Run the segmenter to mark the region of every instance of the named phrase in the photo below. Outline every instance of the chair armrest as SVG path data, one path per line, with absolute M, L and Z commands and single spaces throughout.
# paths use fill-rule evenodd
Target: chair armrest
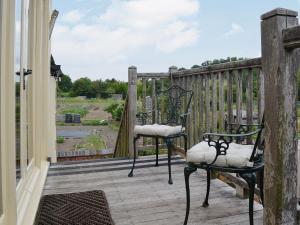
M 209 133 L 205 133 L 203 136 L 203 140 L 207 142 L 208 144 L 208 146 L 213 147 L 216 149 L 216 156 L 214 160 L 210 163 L 209 162 L 208 166 L 214 164 L 219 156 L 222 155 L 226 155 L 229 147 L 229 144 L 235 139 L 244 139 L 244 138 L 253 136 L 259 133 L 260 131 L 259 129 L 254 131 L 243 134 L 235 134 Z
M 253 129 L 254 128 L 260 128 L 261 126 L 261 124 L 243 124 L 233 123 L 230 123 L 226 124 L 226 131 L 227 129 L 230 133 L 239 134 L 246 133 Z

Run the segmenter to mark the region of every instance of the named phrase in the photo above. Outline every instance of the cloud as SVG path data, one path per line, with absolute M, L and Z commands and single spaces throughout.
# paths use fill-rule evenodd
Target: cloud
M 96 16 L 88 22 L 80 21 L 83 17 L 84 13 L 78 10 L 74 10 L 67 13 L 63 16 L 63 23 L 59 23 L 54 30 L 53 39 L 53 51 L 59 58 L 67 69 L 72 69 L 79 65 L 86 68 L 95 67 L 99 68 L 98 64 L 103 64 L 115 66 L 115 63 L 120 63 L 134 54 L 144 53 L 145 49 L 162 53 L 167 54 L 175 52 L 176 50 L 192 46 L 197 42 L 199 35 L 198 23 L 195 22 L 194 17 L 199 11 L 199 0 L 130 0 L 126 1 L 112 0 L 111 4 L 107 7 L 104 13 Z
M 78 10 L 74 10 L 70 11 L 64 15 L 63 14 L 62 20 L 63 22 L 70 23 L 76 23 L 78 22 L 84 17 L 85 13 Z
M 231 25 L 231 29 L 223 35 L 226 36 L 226 37 L 238 34 L 244 32 L 243 26 L 242 28 L 239 24 L 233 23 Z

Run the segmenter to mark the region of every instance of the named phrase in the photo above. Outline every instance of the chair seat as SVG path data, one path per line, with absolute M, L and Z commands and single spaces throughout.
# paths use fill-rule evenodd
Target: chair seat
M 230 143 L 226 155 L 219 155 L 216 161 L 213 165 L 223 167 L 235 167 L 239 168 L 246 167 L 253 167 L 253 162 L 249 162 L 253 151 L 254 145 L 245 145 L 233 143 Z M 194 146 L 189 150 L 187 152 L 187 162 L 196 163 L 194 164 L 208 163 L 206 164 L 212 163 L 215 158 L 216 154 L 216 149 L 212 146 L 210 147 L 207 142 L 203 141 Z
M 134 129 L 134 134 L 137 135 L 156 136 L 158 136 L 165 137 L 174 135 L 179 134 L 182 132 L 182 126 L 172 126 L 164 125 L 155 124 L 151 125 L 136 125 Z

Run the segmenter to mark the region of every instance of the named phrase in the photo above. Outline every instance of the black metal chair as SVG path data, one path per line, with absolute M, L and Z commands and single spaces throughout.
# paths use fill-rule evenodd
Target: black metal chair
M 174 85 L 167 89 L 168 90 L 158 91 L 156 94 L 157 112 L 142 112 L 137 114 L 137 118 L 141 123 L 141 125 L 136 125 L 134 129 L 135 136 L 133 142 L 134 140 L 134 156 L 132 168 L 128 176 L 131 177 L 133 176 L 133 171 L 135 166 L 137 154 L 136 144 L 137 140 L 141 137 L 150 137 L 155 138 L 156 142 L 156 162 L 155 166 L 159 166 L 158 162 L 159 146 L 158 140 L 160 138 L 164 140 L 168 149 L 168 160 L 169 184 L 173 183 L 171 175 L 171 157 L 172 151 L 173 139 L 181 137 L 184 137 L 185 147 L 185 153 L 187 150 L 187 141 L 186 124 L 188 113 L 189 108 L 193 94 L 193 92 L 189 90 L 185 90 L 177 85 Z M 155 124 L 146 125 L 148 121 L 152 118 L 154 113 L 156 120 Z
M 257 173 L 259 173 L 260 193 L 261 200 L 263 204 L 263 174 L 264 164 L 263 155 L 264 143 L 263 138 L 264 118 L 261 124 L 249 125 L 227 124 L 229 127 L 228 134 L 208 133 L 204 134 L 203 137 L 204 141 L 194 146 L 189 150 L 187 152 L 187 163 L 184 171 L 186 190 L 186 199 L 187 203 L 186 208 L 186 213 L 184 225 L 187 225 L 190 207 L 190 196 L 189 179 L 190 175 L 198 169 L 204 169 L 207 173 L 207 190 L 205 199 L 202 205 L 204 207 L 208 207 L 209 205 L 208 201 L 210 189 L 211 171 L 218 171 L 238 174 L 247 182 L 249 189 L 249 215 L 250 225 L 253 225 L 253 205 L 256 180 Z M 248 145 L 242 144 L 250 141 L 255 138 L 255 145 Z

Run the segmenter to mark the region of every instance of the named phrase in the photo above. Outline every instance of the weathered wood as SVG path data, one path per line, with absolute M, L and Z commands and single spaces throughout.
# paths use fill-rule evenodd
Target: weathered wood
M 191 111 L 192 116 L 191 121 L 192 125 L 192 129 L 191 136 L 192 134 L 191 141 L 191 145 L 194 145 L 196 142 L 196 131 L 197 127 L 196 122 L 197 115 L 196 106 L 197 102 L 195 97 L 196 87 L 196 77 L 194 76 L 191 77 L 191 82 L 192 90 L 194 94 L 191 104 L 192 108 L 192 113 Z
M 247 124 L 252 124 L 253 122 L 253 73 L 252 69 L 248 69 L 247 80 L 246 92 L 247 100 Z
M 134 154 L 133 144 L 134 134 L 134 127 L 136 123 L 137 103 L 137 85 L 136 87 L 137 81 L 137 68 L 133 66 L 130 66 L 128 70 L 128 143 L 128 148 L 129 156 L 133 158 Z
M 152 97 L 151 95 L 152 99 L 152 122 L 153 124 L 157 122 L 156 120 L 157 118 L 157 114 L 156 116 L 157 110 L 156 95 L 156 79 L 154 78 L 153 77 L 151 81 L 152 83 Z
M 149 162 L 137 163 L 137 166 L 152 166 L 147 168 L 137 169 L 136 175 L 129 179 L 127 175 L 129 169 L 122 169 L 123 166 L 130 168 L 132 163 L 131 160 L 124 160 L 106 161 L 94 163 L 89 173 L 80 173 L 81 168 L 86 164 L 75 164 L 75 168 L 71 169 L 80 172 L 69 175 L 48 176 L 44 189 L 43 195 L 87 191 L 101 188 L 105 193 L 110 207 L 110 211 L 116 225 L 182 225 L 186 206 L 185 197 L 184 176 L 183 174 L 184 164 L 177 164 L 172 167 L 173 177 L 174 183 L 171 187 L 162 181 L 167 179 L 166 155 L 161 162 L 164 166 L 154 168 L 155 157 L 151 157 L 141 157 L 141 160 L 152 160 Z M 210 200 L 212 206 L 208 208 L 199 207 L 202 199 L 204 199 L 206 187 L 206 173 L 200 171 L 193 174 L 190 179 L 191 195 L 191 209 L 190 213 L 189 224 L 224 225 L 224 224 L 245 225 L 249 225 L 248 212 L 248 200 L 235 198 L 235 190 L 219 180 L 212 181 Z M 255 203 L 255 212 L 254 217 L 258 220 L 255 224 L 259 225 L 262 221 L 262 208 L 259 204 Z M 72 170 L 62 165 L 56 172 L 58 173 Z M 105 172 L 96 172 L 103 167 L 109 170 Z M 178 162 L 182 161 L 180 158 L 173 161 Z
M 286 51 L 283 42 L 283 30 L 287 28 L 298 24 L 297 13 L 295 12 L 283 9 L 276 9 L 266 14 L 262 15 L 262 30 L 261 34 L 262 42 L 262 65 L 265 76 L 265 155 L 265 172 L 264 192 L 265 196 L 264 207 L 264 225 L 271 225 L 286 224 L 293 225 L 297 225 L 297 197 L 296 193 L 297 185 L 297 116 L 296 111 L 297 89 L 297 74 L 299 62 L 299 51 Z
M 204 90 L 204 86 L 203 84 L 204 80 L 203 76 L 199 76 L 198 83 L 199 81 L 199 91 L 198 93 L 199 97 L 198 102 L 199 100 L 199 140 L 202 140 L 202 138 L 204 131 L 204 126 L 205 128 L 204 121 L 205 121 L 204 118 L 204 96 L 203 94 Z
M 145 78 L 150 79 L 155 78 L 159 79 L 157 78 L 164 78 L 166 79 L 170 77 L 170 74 L 168 73 L 137 73 L 137 78 L 142 79 L 140 78 Z
M 129 150 L 128 141 L 128 95 L 125 101 L 124 108 L 121 119 L 118 133 L 115 146 L 114 153 L 114 157 L 127 157 L 128 155 L 128 148 Z
M 219 130 L 222 131 L 224 130 L 225 111 L 224 104 L 224 96 L 225 98 L 224 89 L 224 78 L 225 74 L 220 72 L 219 75 Z
M 196 74 L 202 74 L 213 73 L 224 72 L 230 70 L 239 70 L 251 68 L 260 68 L 261 66 L 261 58 L 256 58 L 252 59 L 244 60 L 234 62 L 224 63 L 213 65 L 212 65 L 205 67 L 200 67 L 195 69 L 191 69 L 180 71 L 174 72 L 173 75 L 175 77 L 182 76 L 186 76 Z
M 283 39 L 284 45 L 286 49 L 291 50 L 296 48 L 300 48 L 300 26 L 294 26 L 296 27 L 291 27 L 283 30 Z
M 210 74 L 206 74 L 208 75 L 205 75 L 205 126 L 205 132 L 210 132 L 211 130 L 211 117 L 210 100 Z
M 177 71 L 179 69 L 175 66 L 171 66 L 170 68 L 169 66 L 169 75 L 171 83 L 171 85 L 174 85 L 174 80 L 173 73 Z
M 228 116 L 227 120 L 228 120 L 227 122 L 231 123 L 235 122 L 233 120 L 233 70 L 232 72 L 231 70 L 227 72 L 227 118 Z
M 261 121 L 263 116 L 265 103 L 264 98 L 265 100 L 264 83 L 264 74 L 262 70 L 263 69 L 259 69 L 258 71 L 259 75 L 258 80 L 258 94 L 257 98 L 258 102 L 258 120 Z
M 240 124 L 241 124 L 242 120 L 242 106 L 243 92 L 242 85 L 243 79 L 242 74 L 243 76 L 242 70 L 238 70 L 236 74 L 236 122 Z
M 217 74 L 212 74 L 212 131 L 215 132 L 217 131 L 217 121 L 218 123 L 217 114 Z
M 194 87 L 194 94 L 193 98 L 194 106 L 194 139 L 194 144 L 199 142 L 200 138 L 199 140 L 199 87 L 198 76 L 194 76 L 194 81 L 193 79 Z

